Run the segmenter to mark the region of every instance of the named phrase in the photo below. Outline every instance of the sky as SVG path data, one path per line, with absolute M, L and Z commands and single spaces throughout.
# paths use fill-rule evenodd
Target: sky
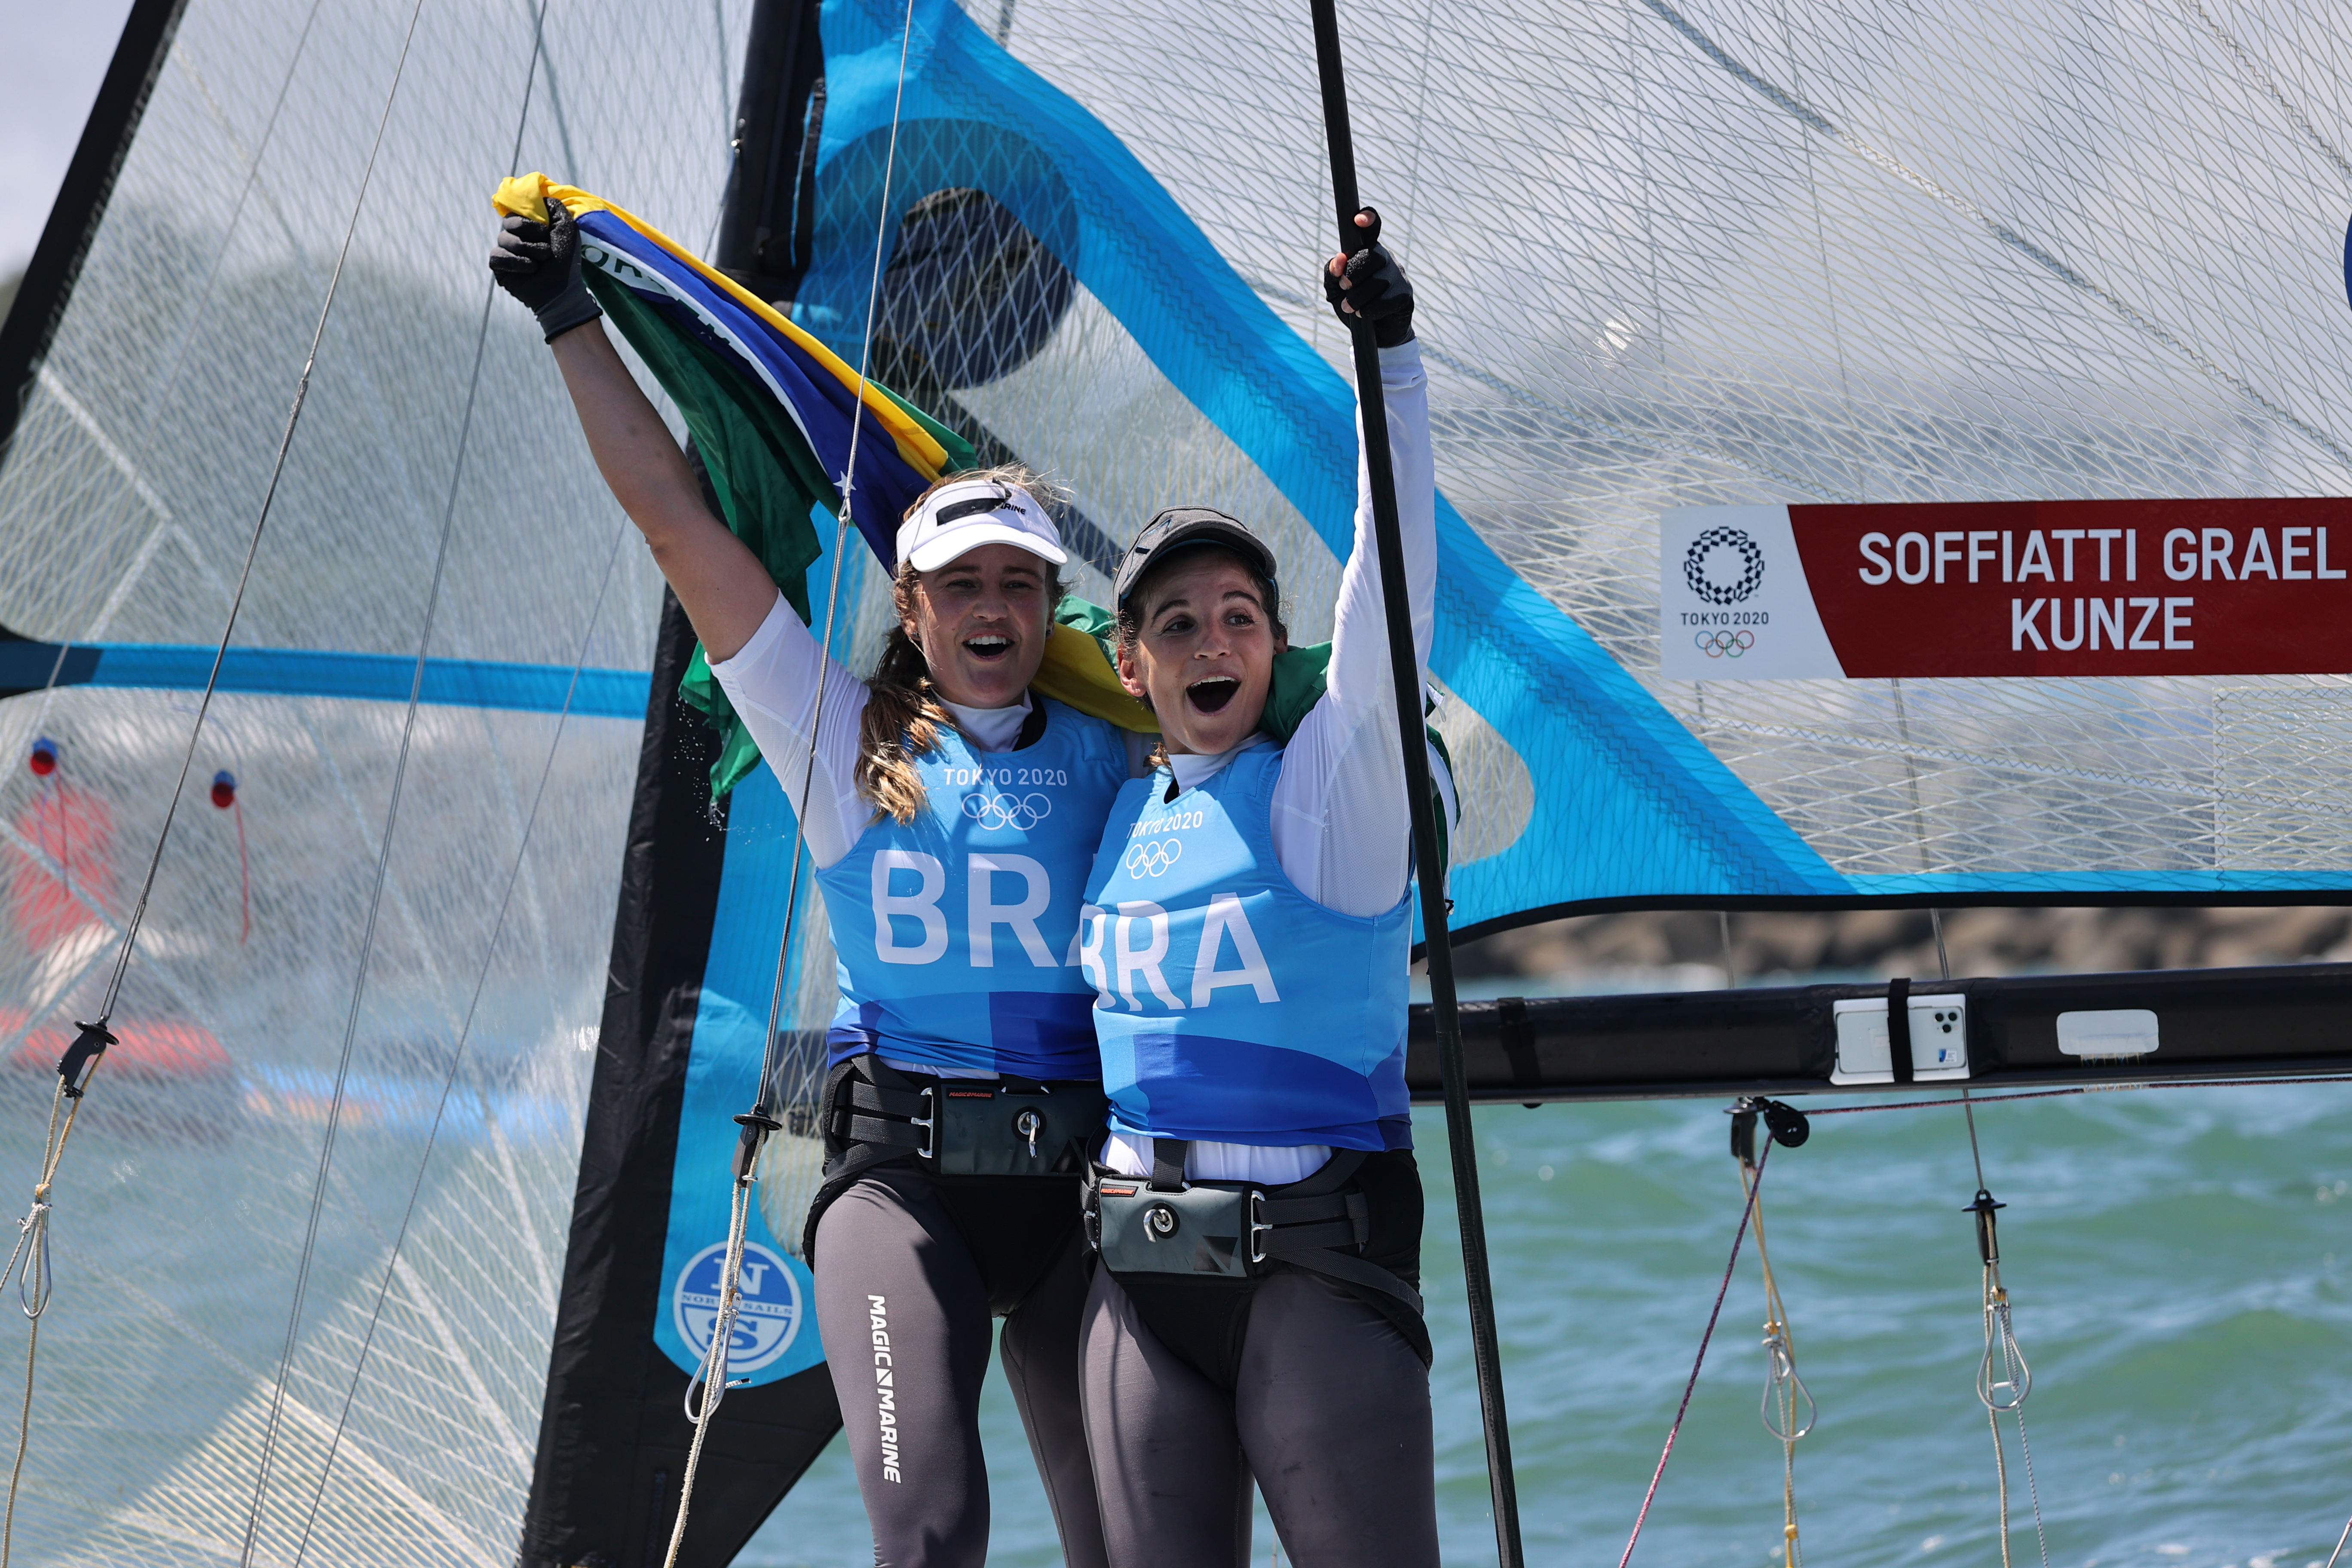
M 21 270 L 34 250 L 130 9 L 130 0 L 0 0 L 0 279 Z

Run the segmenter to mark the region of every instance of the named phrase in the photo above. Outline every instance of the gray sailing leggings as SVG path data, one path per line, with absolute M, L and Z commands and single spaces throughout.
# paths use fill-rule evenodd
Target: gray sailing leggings
M 990 1352 L 991 1320 L 982 1276 L 965 1240 L 941 1207 L 928 1175 L 906 1168 L 871 1172 L 830 1205 L 817 1226 L 814 1264 L 818 1321 L 860 1488 L 883 1568 L 982 1568 L 986 1557 L 991 1504 L 978 1426 L 978 1402 Z M 1082 1247 L 1075 1227 L 1069 1249 L 1005 1320 L 1002 1339 L 1006 1372 L 1071 1568 L 1103 1568 L 1107 1562 L 1079 1407 L 1076 1340 L 1086 1286 Z
M 1285 1551 L 1297 1568 L 1436 1568 L 1439 1559 L 1434 1502 L 1433 1441 L 1427 1370 L 1403 1337 L 1381 1313 L 1320 1277 L 1286 1270 L 1264 1280 L 1252 1301 L 1234 1389 L 1230 1394 L 1178 1359 L 1151 1334 L 1109 1270 L 1098 1268 L 1087 1302 L 1083 1341 L 1087 1434 L 1099 1483 L 1108 1557 L 1119 1568 L 1244 1568 L 1250 1559 L 1250 1482 L 1254 1474 Z

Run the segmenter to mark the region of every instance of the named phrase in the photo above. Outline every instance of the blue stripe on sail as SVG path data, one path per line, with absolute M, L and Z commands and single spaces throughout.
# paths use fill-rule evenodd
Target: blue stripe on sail
M 1128 149 L 1078 104 L 1003 49 L 948 0 L 919 0 L 891 192 L 899 208 L 938 188 L 981 188 L 1015 214 L 1124 327 L 1163 375 L 1251 459 L 1343 558 L 1351 548 L 1355 490 L 1354 397 L 1349 384 L 1257 297 Z M 1852 887 L 1574 622 L 1513 572 L 1442 496 L 1438 520 L 1442 580 L 1432 669 L 1498 731 L 1533 770 L 1538 788 L 1527 830 L 1504 852 L 1456 868 L 1450 888 L 1465 925 L 1571 900 L 1650 896 L 1836 897 Z M 828 0 L 822 14 L 828 84 L 815 261 L 801 289 L 795 318 L 854 362 L 871 276 L 872 239 L 899 69 L 902 10 L 885 0 Z
M 223 660 L 218 690 L 234 693 L 406 702 L 415 676 L 413 657 L 302 649 L 231 648 Z M 466 659 L 427 659 L 419 699 L 424 704 L 553 713 L 563 710 L 575 673 L 570 667 Z M 203 689 L 216 651 L 210 647 L 134 643 L 75 645 L 58 683 L 121 689 Z M 647 706 L 650 678 L 645 671 L 581 668 L 569 710 L 579 716 L 642 721 Z M 19 643 L 0 647 L 27 669 L 0 671 L 0 686 L 15 684 L 7 673 L 29 674 L 26 686 L 46 685 L 58 651 L 55 645 Z

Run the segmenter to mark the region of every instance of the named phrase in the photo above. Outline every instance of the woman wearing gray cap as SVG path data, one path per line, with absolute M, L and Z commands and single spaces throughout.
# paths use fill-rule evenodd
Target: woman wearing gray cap
M 600 468 L 688 613 L 717 677 L 796 810 L 824 898 L 842 980 L 822 1117 L 827 1163 L 803 1244 L 814 1272 L 816 1313 L 880 1563 L 981 1566 L 986 1556 L 990 1501 L 976 1417 L 994 1316 L 1003 1316 L 1005 1366 L 1071 1564 L 1106 1562 L 1077 1390 L 1077 1333 L 1086 1285 L 1076 1198 L 1085 1150 L 1103 1125 L 1088 984 L 1070 963 L 1085 878 L 1110 802 L 1135 768 L 1122 731 L 1027 689 L 1043 659 L 1066 553 L 1028 475 L 1006 468 L 943 479 L 911 507 L 898 535 L 898 620 L 872 679 L 862 681 L 825 654 L 753 554 L 706 506 L 685 457 L 604 334 L 560 215 L 552 227 L 510 219 L 493 268 L 541 317 Z
M 1427 1338 L 1417 1292 L 1422 1205 L 1403 1071 L 1410 942 L 1409 820 L 1367 483 L 1360 481 L 1355 542 L 1339 590 L 1327 690 L 1284 745 L 1259 731 L 1276 655 L 1286 647 L 1273 552 L 1241 521 L 1202 508 L 1165 511 L 1139 534 L 1116 578 L 1121 682 L 1153 707 L 1164 731 L 1162 765 L 1120 793 L 1089 881 L 1078 956 L 1093 984 L 1111 1129 L 1089 1189 L 1089 1227 L 1100 1249 L 1084 1330 L 1086 1415 L 1112 1563 L 1189 1568 L 1247 1559 L 1253 1476 L 1292 1560 L 1305 1567 L 1437 1563 Z M 1327 290 L 1341 312 L 1372 320 L 1381 363 L 1417 659 L 1428 657 L 1435 572 L 1434 500 L 1425 384 L 1411 325 L 1412 296 L 1367 210 L 1368 247 L 1328 263 Z

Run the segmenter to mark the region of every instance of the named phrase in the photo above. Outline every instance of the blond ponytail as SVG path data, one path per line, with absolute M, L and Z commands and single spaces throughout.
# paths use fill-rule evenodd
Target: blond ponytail
M 859 753 L 855 774 L 857 790 L 882 813 L 903 826 L 910 824 L 925 805 L 926 791 L 914 760 L 937 747 L 940 729 L 954 721 L 937 694 L 924 653 L 905 630 L 904 621 L 913 618 L 919 574 L 903 563 L 893 584 L 893 604 L 900 620 L 890 627 L 877 665 L 868 681 L 868 700 L 861 716 Z

